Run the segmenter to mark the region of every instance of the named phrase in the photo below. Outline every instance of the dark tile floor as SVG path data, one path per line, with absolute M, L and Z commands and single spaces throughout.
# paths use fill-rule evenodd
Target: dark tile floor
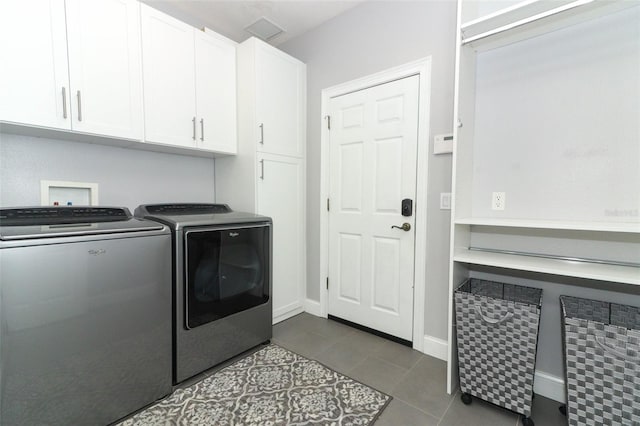
M 315 359 L 340 372 L 393 396 L 392 401 L 377 421 L 375 426 L 424 426 L 433 425 L 454 426 L 516 426 L 520 424 L 519 418 L 516 414 L 476 399 L 468 407 L 462 403 L 458 394 L 450 395 L 446 394 L 446 363 L 406 347 L 333 321 L 303 313 L 274 326 L 273 342 L 309 358 Z M 537 426 L 566 425 L 566 418 L 557 412 L 558 403 L 538 395 L 534 402 L 532 418 Z

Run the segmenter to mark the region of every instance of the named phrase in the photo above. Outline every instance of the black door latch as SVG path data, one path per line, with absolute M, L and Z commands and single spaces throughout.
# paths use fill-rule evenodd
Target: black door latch
M 412 216 L 413 210 L 413 203 L 412 199 L 403 199 L 402 201 L 401 210 L 402 216 L 404 216 L 408 217 Z

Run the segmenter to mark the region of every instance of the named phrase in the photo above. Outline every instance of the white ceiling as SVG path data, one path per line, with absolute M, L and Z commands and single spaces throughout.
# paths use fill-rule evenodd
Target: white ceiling
M 288 40 L 304 33 L 330 19 L 356 6 L 366 0 L 287 0 L 265 1 L 227 0 L 142 0 L 146 3 L 157 9 L 197 27 L 201 28 L 205 26 L 237 42 L 242 42 L 252 35 L 243 29 L 263 16 L 282 28 L 286 31 L 268 41 L 273 45 L 278 45 Z

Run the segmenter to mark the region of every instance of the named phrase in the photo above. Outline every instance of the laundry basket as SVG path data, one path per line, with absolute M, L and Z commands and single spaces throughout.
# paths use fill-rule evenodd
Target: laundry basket
M 466 281 L 455 290 L 455 308 L 460 385 L 462 393 L 462 400 L 466 405 L 472 402 L 471 396 L 477 397 L 515 412 L 522 415 L 524 426 L 531 426 L 534 422 L 530 419 L 533 394 L 533 387 L 542 295 L 542 290 L 538 289 L 471 278 Z
M 570 425 L 640 425 L 640 307 L 630 306 L 565 296 L 561 296 L 562 322 L 567 398 L 566 414 Z

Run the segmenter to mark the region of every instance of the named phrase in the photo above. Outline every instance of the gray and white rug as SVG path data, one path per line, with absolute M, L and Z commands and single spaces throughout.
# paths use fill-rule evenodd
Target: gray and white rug
M 236 426 L 265 425 L 329 425 L 334 426 L 371 425 L 390 401 L 391 397 L 330 369 L 315 361 L 303 357 L 276 345 L 271 344 L 189 387 L 177 390 L 166 399 L 122 422 L 117 426 L 198 425 L 232 425 Z

